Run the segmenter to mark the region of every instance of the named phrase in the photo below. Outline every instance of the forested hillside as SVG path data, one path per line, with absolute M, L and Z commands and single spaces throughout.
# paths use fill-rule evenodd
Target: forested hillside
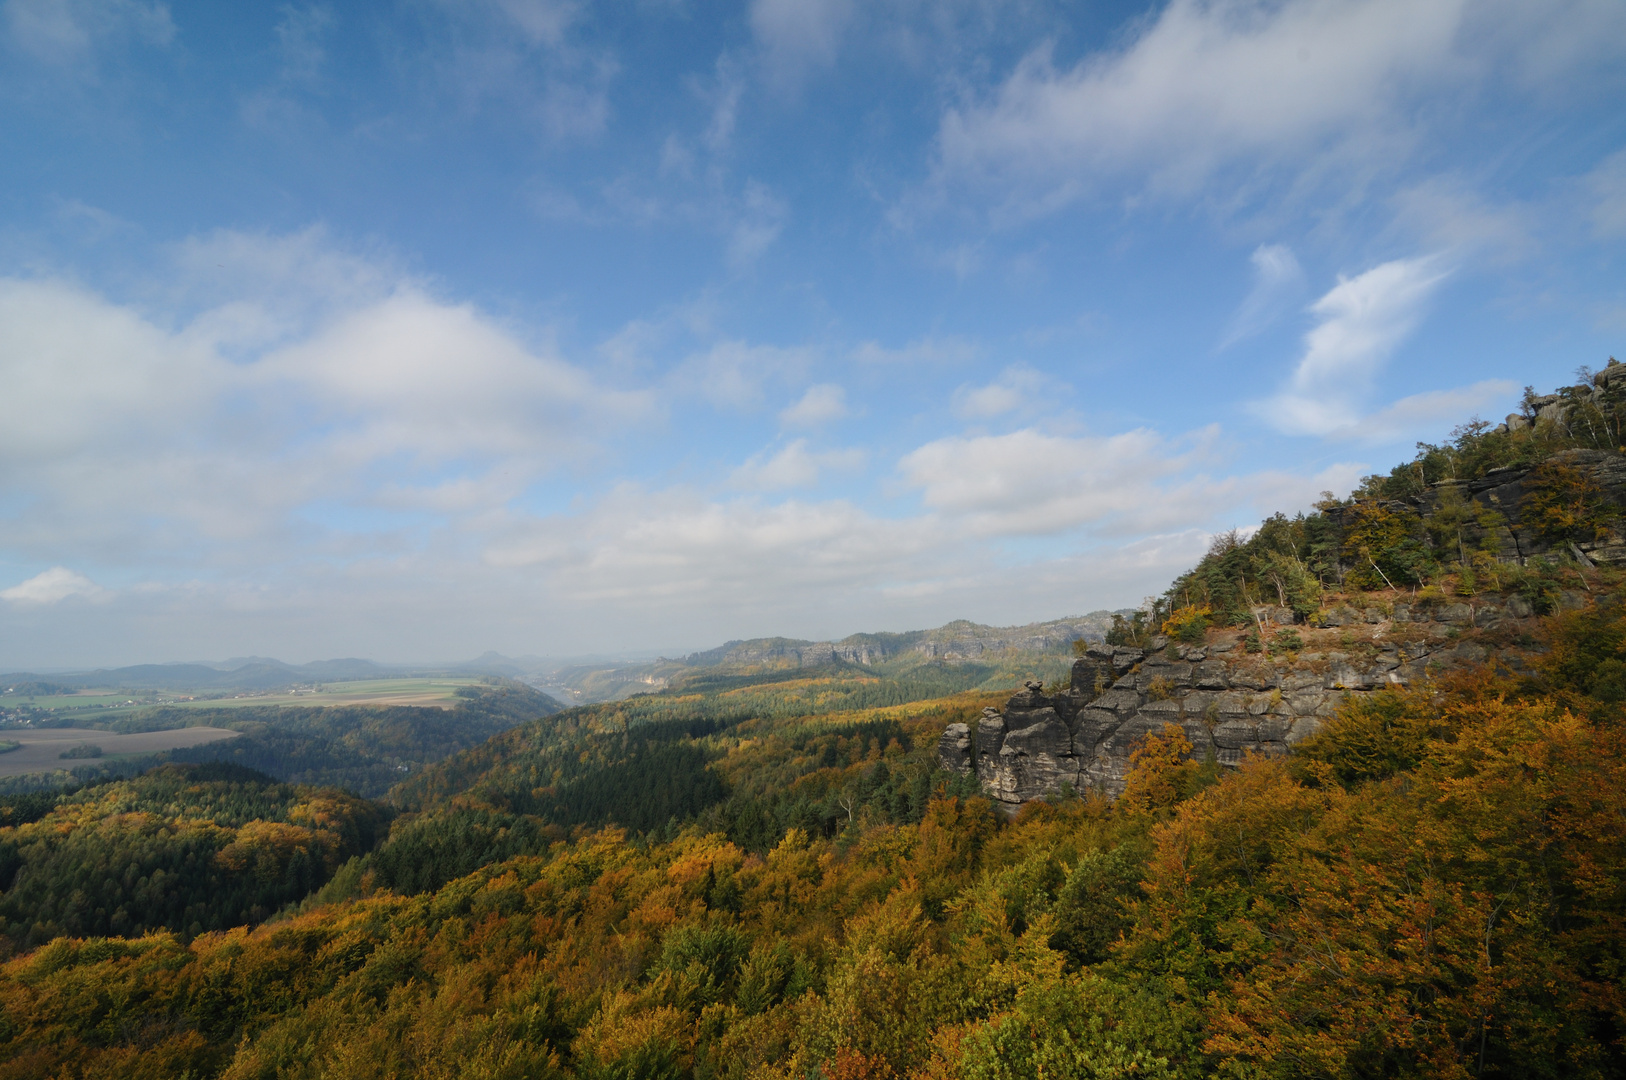
M 170 752 L 171 761 L 229 761 L 293 782 L 341 787 L 368 797 L 378 797 L 401 779 L 517 725 L 560 711 L 557 702 L 518 681 L 491 679 L 489 685 L 460 688 L 456 709 L 409 707 L 250 708 L 222 710 L 156 710 L 142 719 L 151 725 L 187 722 L 208 723 L 241 731 L 243 736 L 222 744 Z
M 135 935 L 166 928 L 184 937 L 260 921 L 278 908 L 321 887 L 346 860 L 370 850 L 383 835 L 389 818 L 377 805 L 335 789 L 288 785 L 239 766 L 215 763 L 204 765 L 164 765 L 135 779 L 97 785 L 66 796 L 38 794 L 7 797 L 0 808 L 0 928 L 15 946 L 33 947 L 59 936 Z
M 985 798 L 976 775 L 942 770 L 938 737 L 1008 697 L 952 683 L 904 685 L 859 665 L 729 677 L 517 725 L 395 786 L 388 838 L 367 844 L 384 811 L 348 801 L 355 846 L 321 850 L 326 886 L 253 927 L 206 923 L 160 904 L 126 927 L 80 924 L 0 968 L 0 1076 L 771 1078 L 1053 1080 L 1111 1077 L 1626 1077 L 1626 571 L 1618 563 L 1621 452 L 1576 443 L 1618 421 L 1608 387 L 1501 431 L 1473 425 L 1347 498 L 1219 542 L 1149 610 L 1117 621 L 1098 682 L 1024 690 L 1031 707 L 1047 694 L 1120 695 L 1171 720 L 1134 741 L 1119 798 L 1063 787 L 1005 813 Z M 0 808 L 0 844 L 29 860 L 0 900 L 25 918 L 46 910 L 25 891 L 37 866 L 78 909 L 131 873 L 69 852 L 79 820 L 90 852 L 115 830 L 167 829 L 228 896 L 289 877 L 276 853 L 234 854 L 272 827 L 304 829 L 315 795 L 178 772 Z M 1196 756 L 1188 734 L 1228 724 L 1216 693 L 1133 670 L 1133 657 L 1159 650 L 1197 686 L 1196 655 L 1237 659 L 1232 702 L 1257 725 L 1287 724 L 1299 679 L 1331 703 L 1275 754 Z

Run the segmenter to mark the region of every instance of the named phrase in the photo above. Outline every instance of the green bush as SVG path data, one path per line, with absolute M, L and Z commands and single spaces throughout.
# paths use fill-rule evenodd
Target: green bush
M 1208 606 L 1186 605 L 1175 610 L 1162 624 L 1163 633 L 1176 640 L 1185 643 L 1201 643 L 1205 638 L 1206 632 L 1211 624 L 1212 609 Z

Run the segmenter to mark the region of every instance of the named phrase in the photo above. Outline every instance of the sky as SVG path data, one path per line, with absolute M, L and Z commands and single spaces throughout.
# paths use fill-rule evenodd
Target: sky
M 671 654 L 756 635 L 826 638 L 969 619 L 1006 626 L 1137 604 L 1199 558 L 1213 534 L 1344 491 L 1474 416 L 1500 421 L 1528 383 L 1547 391 L 1626 348 L 1626 5 L 1607 0 L 1182 0 L 1161 4 L 924 0 L 431 0 L 274 4 L 136 0 L 2 0 L 0 26 L 0 671 L 268 655 L 295 662 L 342 655 L 406 662 L 479 655 Z

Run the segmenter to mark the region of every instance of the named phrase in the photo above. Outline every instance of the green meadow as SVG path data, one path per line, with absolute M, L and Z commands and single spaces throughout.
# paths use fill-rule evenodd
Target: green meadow
M 411 677 L 327 683 L 299 688 L 270 691 L 198 692 L 181 689 L 119 693 L 97 689 L 57 695 L 30 695 L 0 694 L 0 709 L 13 710 L 26 706 L 52 713 L 57 718 L 72 717 L 82 719 L 119 717 L 154 705 L 211 709 L 274 705 L 305 706 L 397 705 L 449 707 L 456 703 L 458 688 L 480 684 L 477 677 Z

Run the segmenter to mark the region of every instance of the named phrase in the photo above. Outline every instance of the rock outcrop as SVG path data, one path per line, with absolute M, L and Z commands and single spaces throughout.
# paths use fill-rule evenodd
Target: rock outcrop
M 1516 597 L 1425 605 L 1394 604 L 1389 609 L 1337 607 L 1325 613 L 1320 626 L 1301 626 L 1304 650 L 1275 658 L 1243 652 L 1241 630 L 1212 631 L 1203 646 L 1170 645 L 1157 638 L 1151 651 L 1094 645 L 1073 664 L 1071 689 L 1048 695 L 1034 682 L 1013 695 L 1003 711 L 988 708 L 975 726 L 951 724 L 938 745 L 942 768 L 976 776 L 987 796 L 1008 807 L 1068 791 L 1098 791 L 1113 798 L 1123 790 L 1132 751 L 1140 740 L 1172 723 L 1181 727 L 1199 759 L 1211 756 L 1223 766 L 1238 766 L 1249 752 L 1275 757 L 1316 732 L 1350 695 L 1366 694 L 1388 683 L 1405 685 L 1449 669 L 1483 661 L 1488 651 L 1472 633 L 1518 623 L 1532 615 L 1528 602 Z M 1584 605 L 1584 595 L 1566 592 L 1560 601 L 1565 608 Z
M 1193 746 L 1195 755 L 1235 767 L 1250 753 L 1277 756 L 1316 731 L 1347 699 L 1390 683 L 1409 684 L 1432 672 L 1484 661 L 1488 649 L 1475 639 L 1480 632 L 1532 617 L 1531 603 L 1519 596 L 1443 602 L 1333 607 L 1300 626 L 1303 640 L 1277 658 L 1243 652 L 1241 630 L 1211 631 L 1201 646 L 1173 646 L 1157 637 L 1147 652 L 1094 644 L 1073 664 L 1070 689 L 1048 695 L 1034 682 L 1013 696 L 1003 711 L 989 709 L 974 728 L 957 724 L 944 736 L 939 755 L 944 767 L 976 775 L 987 795 L 1009 806 L 1069 789 L 1121 794 L 1134 747 L 1148 734 L 1176 723 Z M 1523 444 L 1541 460 L 1492 469 L 1474 479 L 1434 481 L 1413 497 L 1378 500 L 1443 564 L 1469 565 L 1483 558 L 1518 565 L 1555 555 L 1584 565 L 1626 565 L 1626 450 L 1616 452 L 1617 440 L 1626 440 L 1626 366 L 1613 360 L 1589 382 L 1542 397 L 1527 395 L 1523 412 L 1511 415 L 1491 435 L 1533 428 L 1537 436 L 1598 447 L 1546 452 L 1541 438 Z M 1321 507 L 1339 537 L 1353 525 L 1372 520 L 1370 501 Z M 1297 621 L 1287 607 L 1253 608 L 1258 630 Z M 1560 606 L 1581 606 L 1585 596 L 1565 592 Z M 1356 567 L 1342 562 L 1333 569 L 1339 582 Z
M 1534 427 L 1545 422 L 1567 430 L 1577 419 L 1577 413 L 1592 409 L 1601 411 L 1618 402 L 1626 390 L 1626 365 L 1611 357 L 1607 366 L 1593 375 L 1590 383 L 1568 388 L 1563 392 L 1536 396 L 1527 391 L 1523 411 L 1507 415 L 1503 423 L 1492 430 L 1498 432 L 1509 432 Z

